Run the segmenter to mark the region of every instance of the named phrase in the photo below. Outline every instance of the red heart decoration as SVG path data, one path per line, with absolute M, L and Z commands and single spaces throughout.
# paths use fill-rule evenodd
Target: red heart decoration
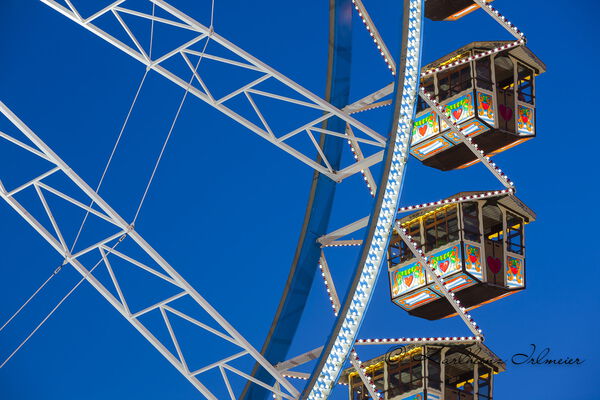
M 523 123 L 527 124 L 528 120 L 529 120 L 528 116 L 524 115 L 522 115 L 521 118 L 523 122 Z
M 428 129 L 428 125 L 424 125 L 420 127 L 419 128 L 419 134 L 422 136 L 424 136 L 426 133 Z
M 514 267 L 512 266 L 511 265 L 510 270 L 513 275 L 515 275 L 519 272 L 519 268 L 518 267 Z
M 489 109 L 490 105 L 490 103 L 484 102 L 482 102 L 482 105 L 483 109 L 487 111 Z
M 445 273 L 447 270 L 449 266 L 449 260 L 447 260 L 442 262 L 438 265 L 441 270 Z
M 459 120 L 459 119 L 462 114 L 462 107 L 453 111 L 452 114 L 455 120 Z
M 501 104 L 500 106 L 499 104 L 499 112 L 501 116 L 505 121 L 510 121 L 508 120 L 512 119 L 513 114 L 513 110 L 509 107 L 504 106 L 506 105 Z
M 410 287 L 413 281 L 414 277 L 412 274 L 411 275 L 404 277 L 404 282 L 407 287 Z
M 472 254 L 470 255 L 469 256 L 469 261 L 472 263 L 476 263 L 478 261 L 478 257 Z
M 496 274 L 501 270 L 502 266 L 500 259 L 489 256 L 488 256 L 486 260 L 487 260 L 487 264 L 492 273 Z

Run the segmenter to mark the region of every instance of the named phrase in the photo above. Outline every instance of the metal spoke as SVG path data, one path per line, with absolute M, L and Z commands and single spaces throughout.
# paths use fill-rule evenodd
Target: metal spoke
M 108 237 L 74 255 L 70 254 L 63 240 L 56 239 L 40 222 L 29 213 L 27 207 L 8 194 L 0 180 L 0 197 L 4 200 L 23 218 L 76 270 L 177 369 L 207 398 L 216 398 L 196 377 L 190 374 L 180 354 L 180 361 L 171 354 L 163 344 L 137 317 L 157 309 L 170 311 L 179 316 L 188 316 L 167 305 L 184 296 L 193 300 L 196 306 L 205 311 L 213 322 L 219 325 L 231 340 L 264 368 L 289 394 L 283 393 L 284 397 L 293 398 L 298 396 L 298 392 L 275 368 L 263 358 L 261 354 L 182 277 L 115 211 L 34 133 L 5 105 L 0 102 L 0 112 L 35 145 L 40 152 L 60 169 L 61 175 L 77 187 L 87 199 L 98 205 L 99 209 L 112 220 L 114 225 L 120 228 L 118 233 Z M 97 248 L 102 256 L 99 262 L 103 262 L 106 258 L 103 252 L 110 242 L 119 239 L 118 244 L 124 237 L 128 237 L 132 243 L 162 269 L 174 283 L 173 287 L 180 290 L 179 294 L 162 300 L 133 315 L 125 305 L 126 296 L 118 289 L 119 298 L 117 298 L 92 274 L 93 268 L 88 270 L 78 258 Z M 211 331 L 207 326 L 201 328 L 222 338 L 223 334 L 215 330 Z M 110 273 L 111 280 L 116 288 L 119 284 L 118 277 Z M 40 199 L 44 199 L 40 188 L 36 185 Z M 248 378 L 250 376 L 240 371 L 241 376 Z M 58 230 L 58 224 L 54 221 L 53 226 Z M 47 212 L 50 217 L 51 213 L 48 207 Z M 143 265 L 140 261 L 137 266 Z M 109 248 L 108 253 L 113 251 Z
M 235 55 L 241 62 L 222 57 L 206 54 L 206 58 L 243 69 L 254 70 L 263 74 L 263 76 L 224 95 L 216 101 L 208 91 L 206 80 L 199 73 L 196 79 L 204 91 L 194 87 L 188 89 L 190 93 L 223 113 L 253 132 L 309 166 L 338 182 L 382 160 L 376 157 L 370 160 L 372 164 L 353 167 L 354 163 L 339 171 L 322 167 L 311 150 L 307 153 L 283 142 L 287 139 L 299 133 L 310 136 L 308 129 L 315 128 L 315 124 L 334 117 L 342 119 L 356 131 L 373 139 L 372 143 L 365 142 L 364 145 L 375 144 L 379 147 L 386 143 L 386 138 L 354 118 L 346 111 L 340 110 L 230 42 L 215 32 L 211 27 L 207 27 L 162 0 L 147 0 L 169 14 L 168 19 L 148 15 L 138 10 L 128 8 L 122 3 L 116 2 L 101 11 L 101 15 L 111 12 L 134 45 L 131 47 L 89 21 L 84 21 L 76 14 L 76 10 L 65 7 L 54 0 L 40 0 L 55 10 L 118 48 L 143 64 L 186 90 L 186 81 L 163 63 L 176 54 L 181 54 L 186 62 L 186 54 L 198 54 L 193 48 L 201 40 L 207 37 L 215 44 Z M 241 93 L 265 96 L 275 101 L 291 104 L 309 110 L 321 111 L 326 116 L 299 127 L 282 136 L 278 136 L 272 131 L 267 117 L 257 112 L 265 129 L 261 128 L 245 118 L 238 112 L 224 104 Z M 199 36 L 181 45 L 176 46 L 164 55 L 154 60 L 149 58 L 132 31 L 119 15 L 123 13 L 168 25 L 178 29 L 197 32 Z M 296 99 L 285 94 L 256 87 L 267 79 L 275 80 L 296 94 Z M 251 101 L 250 107 L 256 111 L 258 107 Z M 320 154 L 323 150 L 319 147 L 316 154 Z

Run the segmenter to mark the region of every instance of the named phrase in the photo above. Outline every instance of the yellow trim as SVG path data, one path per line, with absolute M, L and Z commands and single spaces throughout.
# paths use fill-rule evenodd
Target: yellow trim
M 409 225 L 410 225 L 414 222 L 425 218 L 429 216 L 430 215 L 442 210 L 452 207 L 457 207 L 457 205 L 455 204 L 448 204 L 437 208 L 418 217 L 412 219 L 401 224 L 402 227 L 405 228 Z
M 474 384 L 474 380 L 473 378 L 468 380 L 457 384 L 456 387 L 457 388 L 463 387 L 466 383 L 469 383 Z M 489 378 L 489 374 L 487 373 L 485 374 L 480 376 L 480 378 L 487 379 Z M 493 376 L 494 375 L 496 375 L 500 372 L 492 371 Z
M 422 353 L 422 347 L 417 347 L 405 353 L 400 354 L 395 356 L 390 356 L 387 360 L 392 361 L 396 361 L 404 359 L 417 353 Z M 383 360 L 379 362 L 368 366 L 364 368 L 367 374 L 370 374 L 375 371 L 382 368 L 386 362 L 386 360 Z M 348 374 L 348 381 L 350 384 L 350 379 L 358 374 L 356 371 L 355 371 Z
M 488 236 L 488 239 L 492 239 L 496 238 L 500 234 L 504 235 L 504 231 L 501 231 L 492 235 Z M 509 228 L 513 229 L 517 229 L 521 224 L 518 224 L 511 227 Z M 524 221 L 524 225 L 525 225 L 529 223 Z
M 453 62 L 461 59 L 467 56 L 468 56 L 468 52 L 464 52 L 466 53 L 463 53 L 453 57 L 450 59 L 444 62 L 439 64 L 438 68 L 449 64 Z

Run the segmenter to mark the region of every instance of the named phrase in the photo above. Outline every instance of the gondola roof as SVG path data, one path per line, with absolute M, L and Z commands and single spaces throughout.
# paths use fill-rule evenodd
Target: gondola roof
M 447 64 L 447 63 L 459 60 L 466 52 L 473 49 L 490 50 L 507 44 L 514 43 L 514 41 L 476 41 L 464 46 L 457 50 L 437 60 L 426 65 L 423 69 L 428 70 L 442 66 Z M 535 69 L 536 74 L 540 74 L 546 71 L 546 65 L 529 49 L 525 46 L 519 46 L 509 50 L 509 53 L 518 59 L 529 65 Z
M 508 193 L 495 197 L 489 198 L 488 201 L 494 199 L 503 206 L 524 217 L 525 222 L 529 223 L 535 221 L 537 215 L 519 199 L 514 194 Z M 406 215 L 398 220 L 402 224 L 436 210 L 447 207 L 447 204 L 443 204 L 439 205 L 434 205 Z M 475 196 L 489 193 L 495 191 L 471 191 L 467 192 L 460 192 L 443 200 L 449 200 L 462 197 Z M 479 199 L 473 198 L 474 201 Z

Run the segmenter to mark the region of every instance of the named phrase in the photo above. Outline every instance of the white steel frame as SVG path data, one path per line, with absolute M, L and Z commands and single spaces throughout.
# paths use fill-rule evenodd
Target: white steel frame
M 219 369 L 231 398 L 235 399 L 225 370 L 264 387 L 276 395 L 288 399 L 296 399 L 299 394 L 295 388 L 205 299 L 155 250 L 115 211 L 26 125 L 4 103 L 0 102 L 0 112 L 23 134 L 31 141 L 32 145 L 24 143 L 8 133 L 0 132 L 0 137 L 53 164 L 51 169 L 26 183 L 11 190 L 5 188 L 0 176 L 0 196 L 52 246 L 64 259 L 66 264 L 70 264 L 78 272 L 189 381 L 208 399 L 218 398 L 198 379 L 201 374 L 215 368 Z M 44 195 L 44 190 L 66 200 L 65 205 L 73 205 L 115 226 L 115 233 L 72 255 L 61 233 L 67 227 L 59 225 Z M 118 257 L 176 287 L 179 293 L 164 299 L 142 310 L 135 312 L 130 309 L 108 257 Z M 185 353 L 180 347 L 177 335 L 170 322 L 169 315 L 175 315 L 188 321 L 199 328 L 239 347 L 239 351 L 211 364 L 198 369 L 190 370 L 185 359 Z M 244 356 L 251 357 L 269 372 L 283 390 L 269 385 L 232 366 L 230 362 Z M 52 226 L 53 233 L 31 214 L 27 207 L 15 198 L 16 194 L 31 187 L 35 190 Z M 161 342 L 139 318 L 143 314 L 159 310 L 177 353 L 173 354 L 168 348 L 166 343 Z M 118 298 L 93 275 L 93 268 L 85 265 L 81 257 L 96 250 L 108 272 L 117 293 Z M 179 310 L 173 302 L 184 297 L 191 299 L 221 327 L 221 332 Z M 161 271 L 114 249 L 116 245 L 128 238 L 158 265 Z M 45 182 L 47 177 L 60 175 L 76 185 L 85 199 L 81 202 Z M 85 204 L 96 204 L 99 210 Z
M 0 110 L 35 146 L 30 146 L 1 131 L 0 137 L 55 165 L 45 173 L 12 190 L 5 189 L 0 179 L 0 196 L 12 207 L 81 274 L 172 364 L 207 398 L 216 398 L 197 378 L 204 372 L 218 367 L 231 398 L 235 400 L 226 370 L 266 388 L 277 398 L 297 398 L 299 394 L 280 372 L 315 358 L 322 352 L 320 348 L 290 360 L 277 368 L 269 363 L 198 293 L 115 212 L 23 123 L 1 102 Z M 156 72 L 319 172 L 338 182 L 358 172 L 362 173 L 373 195 L 377 189 L 369 168 L 383 159 L 383 149 L 365 158 L 358 144 L 386 148 L 387 139 L 353 118 L 350 114 L 390 104 L 392 100 L 378 101 L 394 91 L 392 84 L 340 110 L 279 73 L 214 32 L 213 27 L 206 27 L 162 0 L 147 0 L 168 14 L 171 18 L 163 18 L 125 7 L 126 0 L 118 0 L 87 18 L 83 18 L 70 1 L 66 0 L 67 8 L 54 0 L 39 0 L 108 42 Z M 409 145 L 412 118 L 419 77 L 469 61 L 465 59 L 421 74 L 419 67 L 423 0 L 409 0 L 410 23 L 404 74 L 403 91 L 396 141 L 391 143 L 393 156 L 389 175 L 385 183 L 382 206 L 373 218 L 375 235 L 367 245 L 369 252 L 359 270 L 360 278 L 356 290 L 350 294 L 351 306 L 341 307 L 324 255 L 320 258 L 323 274 L 335 312 L 341 311 L 343 323 L 325 357 L 325 362 L 311 379 L 303 398 L 318 399 L 327 398 L 348 355 L 355 367 L 360 363 L 352 351 L 354 344 L 371 344 L 370 340 L 356 340 L 356 336 L 371 296 L 372 290 L 383 260 L 387 242 L 393 228 Z M 44 195 L 44 191 L 54 194 L 97 217 L 112 223 L 117 229 L 116 233 L 81 251 L 71 254 Z M 135 313 L 130 310 L 111 267 L 109 256 L 119 257 L 181 289 L 180 293 Z M 190 371 L 169 319 L 170 314 L 176 315 L 221 338 L 237 345 L 243 350 L 210 365 Z M 151 58 L 122 18 L 122 13 L 198 33 L 195 38 L 155 59 Z M 260 72 L 262 76 L 218 99 L 214 97 L 190 61 L 189 55 L 198 56 L 237 67 Z M 286 133 L 275 133 L 254 100 L 257 95 L 321 111 L 322 116 Z M 475 336 L 457 338 L 375 339 L 373 343 L 417 343 L 479 341 L 484 339 L 480 329 L 428 264 L 426 258 L 398 224 L 397 231 L 442 289 L 443 293 Z M 507 189 L 486 194 L 490 198 L 504 192 L 515 192 L 514 185 L 506 176 L 445 114 L 440 105 L 421 89 L 420 96 L 451 128 Z M 354 152 L 356 162 L 339 170 L 334 170 L 314 137 L 315 132 L 346 139 Z M 30 187 L 34 189 L 52 225 L 54 235 L 35 219 L 13 196 Z M 99 252 L 118 294 L 118 299 L 92 275 L 93 269 L 87 269 L 78 258 L 95 250 Z M 177 354 L 170 352 L 137 318 L 156 309 L 160 312 Z M 188 295 L 219 324 L 226 334 L 209 327 L 173 307 L 173 301 Z M 99 205 L 100 211 L 68 196 L 45 182 L 46 178 L 61 172 L 77 185 L 92 203 Z M 275 386 L 270 386 L 233 367 L 229 362 L 247 355 L 253 358 L 275 378 Z M 318 239 L 323 247 L 354 245 L 363 245 L 362 241 L 337 239 L 369 225 L 369 216 Z M 474 1 L 517 38 L 516 42 L 489 51 L 475 58 L 524 44 L 525 36 L 493 8 L 481 0 Z M 397 69 L 361 0 L 353 0 L 354 4 L 392 72 Z M 158 271 L 116 250 L 115 246 L 126 238 L 130 239 L 159 265 L 163 272 Z M 134 44 L 134 49 L 92 23 L 101 16 L 112 15 Z M 258 126 L 227 107 L 226 102 L 243 94 L 264 126 Z M 212 40 L 245 61 L 237 61 L 191 49 L 203 40 Z M 175 55 L 183 58 L 199 87 L 192 85 L 162 64 Z M 307 134 L 322 162 L 314 160 L 285 141 L 300 134 Z M 258 89 L 258 85 L 269 79 L 275 80 L 297 93 L 298 99 Z M 341 118 L 347 124 L 344 134 L 320 128 L 321 123 L 333 117 Z M 438 205 L 441 201 L 399 210 L 404 211 Z M 355 130 L 370 138 L 356 137 Z M 462 197 L 449 202 L 463 202 Z
M 352 117 L 348 112 L 340 110 L 243 50 L 215 32 L 211 27 L 207 27 L 162 0 L 146 0 L 170 15 L 169 19 L 151 15 L 125 6 L 126 0 L 118 0 L 87 18 L 83 18 L 74 6 L 69 3 L 67 8 L 54 0 L 40 0 L 55 10 L 111 44 L 145 65 L 147 69 L 153 70 L 208 104 L 284 151 L 323 174 L 338 182 L 383 160 L 383 149 L 386 145 L 386 138 Z M 157 58 L 152 60 L 132 31 L 122 18 L 120 14 L 126 14 L 189 31 L 198 33 L 197 37 Z M 245 69 L 253 70 L 262 74 L 261 77 L 217 99 L 211 93 L 190 61 L 189 54 Z M 322 111 L 321 116 L 303 125 L 284 133 L 273 132 L 267 120 L 254 100 L 254 96 L 261 96 L 307 108 Z M 377 151 L 367 158 L 362 157 L 349 165 L 339 170 L 334 169 L 314 136 L 316 132 L 350 140 L 357 148 L 359 143 L 376 147 Z M 112 14 L 134 44 L 135 48 L 127 45 L 109 33 L 96 26 L 93 22 L 102 16 Z M 262 123 L 262 127 L 258 126 L 234 111 L 225 104 L 230 100 L 243 94 Z M 190 49 L 203 40 L 209 40 L 225 48 L 245 62 L 241 62 Z M 178 56 L 183 58 L 200 87 L 188 84 L 189 78 L 180 76 L 163 65 L 165 60 Z M 286 141 L 300 134 L 306 134 L 315 148 L 323 163 L 316 161 L 310 156 L 293 147 Z M 276 80 L 295 92 L 299 98 L 291 98 L 280 93 L 263 91 L 255 88 L 261 83 L 269 79 Z M 344 120 L 353 132 L 340 133 L 322 129 L 321 124 L 334 116 Z M 354 132 L 362 132 L 367 138 L 356 137 Z

